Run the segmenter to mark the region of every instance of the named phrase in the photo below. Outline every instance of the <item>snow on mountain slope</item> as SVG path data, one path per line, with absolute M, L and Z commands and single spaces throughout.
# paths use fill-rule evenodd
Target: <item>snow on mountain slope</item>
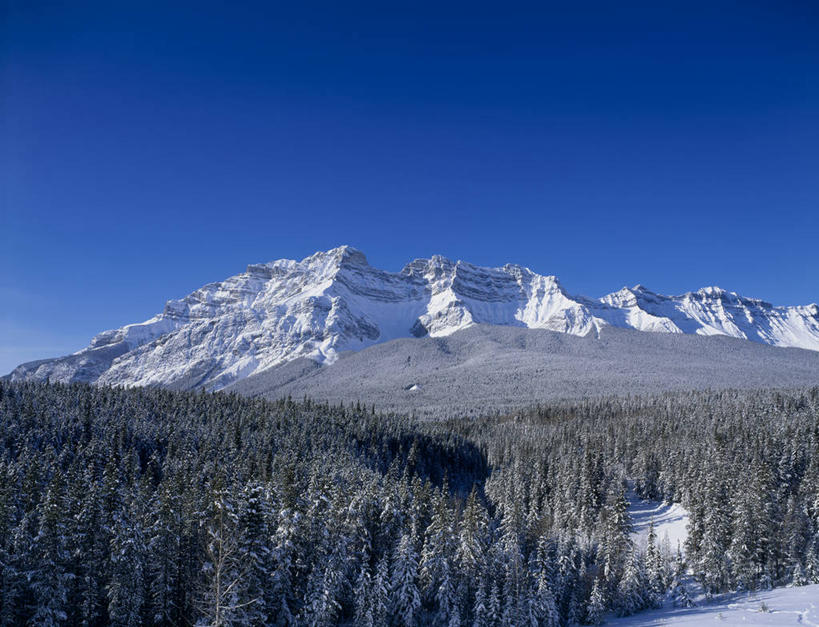
M 681 296 L 669 297 L 655 294 L 638 285 L 633 288 L 626 288 L 602 298 L 601 302 L 610 307 L 616 312 L 610 322 L 618 326 L 629 326 L 638 330 L 671 332 L 706 335 L 726 335 L 778 346 L 798 347 L 819 350 L 819 309 L 816 304 L 799 307 L 776 307 L 762 300 L 745 298 L 717 287 L 707 287 Z M 621 315 L 625 316 L 625 325 L 619 324 Z
M 639 286 L 624 289 L 597 300 L 569 295 L 554 276 L 542 276 L 518 265 L 485 268 L 436 256 L 411 262 L 397 274 L 371 267 L 362 253 L 345 245 L 298 261 L 282 260 L 251 266 L 243 273 L 204 287 L 181 299 L 167 302 L 164 311 L 148 321 L 101 333 L 84 349 L 72 355 L 21 365 L 10 374 L 12 379 L 83 381 L 129 385 L 169 385 L 218 389 L 252 374 L 300 357 L 331 364 L 340 351 L 359 350 L 373 344 L 404 337 L 445 336 L 475 324 L 515 326 L 549 330 L 583 336 L 609 325 L 657 332 L 731 336 L 768 344 L 819 350 L 819 310 L 815 304 L 803 307 L 777 307 L 712 287 L 676 297 L 659 296 Z
M 515 408 L 568 399 L 627 394 L 644 395 L 685 390 L 783 388 L 819 385 L 819 351 L 775 347 L 728 337 L 645 332 L 610 326 L 602 328 L 599 333 L 582 336 L 525 327 L 476 324 L 443 337 L 401 338 L 341 354 L 336 362 L 327 366 L 304 358 L 283 363 L 230 384 L 224 389 L 245 396 L 262 396 L 274 400 L 290 396 L 346 404 L 363 400 L 384 410 L 409 411 L 428 417 L 479 415 L 495 409 L 508 412 Z M 181 381 L 172 387 L 184 388 L 187 382 Z

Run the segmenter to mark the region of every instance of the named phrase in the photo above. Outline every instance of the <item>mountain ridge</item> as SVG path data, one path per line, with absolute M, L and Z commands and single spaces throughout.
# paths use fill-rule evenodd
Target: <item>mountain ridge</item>
M 406 337 L 444 337 L 477 324 L 543 329 L 581 336 L 598 335 L 604 327 L 620 327 L 652 332 L 703 335 L 724 335 L 776 346 L 819 350 L 819 309 L 816 304 L 782 308 L 712 286 L 677 296 L 658 295 L 642 286 L 626 287 L 597 299 L 569 294 L 554 275 L 542 275 L 514 263 L 491 269 L 435 255 L 427 259 L 414 259 L 395 274 L 371 266 L 363 252 L 347 245 L 329 250 L 317 252 L 299 261 L 287 259 L 248 265 L 245 272 L 204 286 L 182 298 L 168 301 L 161 313 L 146 321 L 99 333 L 86 348 L 71 355 L 20 365 L 9 376 L 13 380 L 85 381 L 117 385 L 173 385 L 184 380 L 191 386 L 216 390 L 280 364 L 303 357 L 331 365 L 341 352 L 360 350 L 379 343 Z

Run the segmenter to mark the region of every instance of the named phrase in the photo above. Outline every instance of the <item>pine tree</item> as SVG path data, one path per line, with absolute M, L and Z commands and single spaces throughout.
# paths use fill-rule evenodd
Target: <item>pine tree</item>
M 143 610 L 145 601 L 145 567 L 147 552 L 142 525 L 134 500 L 124 498 L 121 510 L 115 517 L 111 537 L 111 578 L 107 588 L 109 620 L 111 624 L 126 627 L 134 627 L 144 624 Z
M 108 572 L 109 554 L 112 548 L 111 538 L 103 525 L 99 488 L 90 472 L 87 468 L 81 479 L 77 478 L 75 488 L 78 492 L 75 498 L 78 508 L 70 524 L 71 545 L 70 550 L 76 562 L 77 576 L 74 588 L 74 619 L 82 625 L 94 625 L 105 613 L 107 604 L 105 579 Z
M 795 583 L 797 570 L 800 574 L 800 578 L 804 580 L 804 571 L 803 564 L 807 551 L 810 535 L 810 520 L 804 510 L 793 495 L 788 498 L 782 532 L 783 537 L 781 542 L 783 546 L 781 552 L 785 557 L 790 577 L 796 585 L 805 585 Z
M 488 607 L 488 601 L 486 597 L 486 580 L 477 582 L 476 591 L 472 611 L 473 622 L 472 623 L 473 627 L 487 627 L 491 624 L 490 621 Z
M 416 623 L 421 603 L 417 582 L 418 568 L 418 557 L 414 547 L 411 532 L 406 532 L 402 535 L 397 548 L 392 568 L 391 605 L 391 610 L 398 624 L 409 627 Z
M 819 583 L 819 532 L 816 533 L 811 543 L 805 558 L 805 576 L 808 583 Z
M 354 602 L 355 608 L 354 618 L 355 624 L 364 627 L 374 627 L 375 621 L 373 602 L 373 579 L 370 574 L 369 564 L 365 561 L 361 568 L 354 587 Z
M 493 625 L 501 624 L 500 623 L 502 619 L 500 592 L 498 585 L 496 581 L 491 587 L 491 591 L 488 602 L 487 609 L 487 620 L 488 624 Z
M 373 615 L 374 624 L 378 625 L 382 625 L 387 621 L 388 608 L 390 601 L 390 588 L 389 557 L 385 554 L 379 561 L 377 565 L 370 594 L 370 598 Z
M 3 556 L 2 580 L 3 584 L 0 600 L 2 604 L 2 613 L 0 613 L 0 625 L 26 624 L 31 609 L 27 601 L 30 580 L 26 575 L 35 572 L 36 558 L 31 552 L 37 532 L 34 513 L 30 514 L 23 514 L 17 525 L 13 528 L 8 541 L 9 545 Z
M 240 603 L 239 596 L 240 585 L 245 573 L 244 557 L 239 553 L 238 532 L 238 518 L 234 504 L 230 498 L 227 490 L 217 481 L 202 521 L 205 535 L 205 562 L 203 568 L 203 580 L 200 595 L 200 611 L 205 622 L 212 627 L 220 627 L 230 624 L 237 619 L 246 604 Z
M 185 536 L 183 514 L 182 483 L 177 478 L 172 485 L 170 481 L 161 484 L 149 507 L 148 546 L 150 553 L 149 563 L 147 567 L 149 579 L 149 598 L 151 621 L 156 624 L 172 624 L 180 622 L 183 610 L 181 606 L 184 595 L 184 563 L 189 562 L 183 555 L 183 536 Z
M 453 563 L 456 545 L 453 518 L 442 489 L 433 501 L 434 510 L 425 534 L 425 539 L 421 554 L 420 565 L 420 581 L 426 597 L 436 605 L 436 621 L 441 624 L 447 624 L 450 620 L 457 602 L 455 595 L 456 591 L 456 584 L 453 577 Z
M 527 588 L 526 574 L 526 566 L 521 549 L 520 538 L 521 520 L 520 511 L 516 503 L 509 502 L 501 520 L 498 557 L 497 558 L 503 566 L 502 610 L 501 619 L 504 623 L 511 624 L 520 623 L 524 618 L 524 610 L 525 592 Z M 514 499 L 514 495 L 506 498 Z
M 39 528 L 31 547 L 31 553 L 36 565 L 35 570 L 28 575 L 35 602 L 32 623 L 46 627 L 63 623 L 67 620 L 69 605 L 68 593 L 73 577 L 69 570 L 70 555 L 67 544 L 67 522 L 64 515 L 67 510 L 64 498 L 64 486 L 61 475 L 57 473 L 51 481 L 39 509 Z
M 809 581 L 800 563 L 796 562 L 793 570 L 792 579 L 792 585 L 797 587 L 807 585 Z
M 741 491 L 736 494 L 734 509 L 733 524 L 734 529 L 728 553 L 734 580 L 739 589 L 754 590 L 762 574 L 760 560 L 759 531 L 756 525 L 757 521 L 747 492 Z
M 320 559 L 316 564 L 308 579 L 306 601 L 303 613 L 302 623 L 311 627 L 322 627 L 334 624 L 340 611 L 341 607 L 336 598 L 339 584 L 338 579 L 339 574 L 331 561 L 324 563 Z
M 730 543 L 731 531 L 730 519 L 727 513 L 725 487 L 718 483 L 718 479 L 711 477 L 705 490 L 707 491 L 704 530 L 698 557 L 696 572 L 708 595 L 712 595 L 726 590 L 729 580 L 729 563 L 727 554 Z
M 294 579 L 294 572 L 296 565 L 296 546 L 298 542 L 300 515 L 285 507 L 280 511 L 278 517 L 278 524 L 272 539 L 272 554 L 274 567 L 270 586 L 274 603 L 269 609 L 271 615 L 275 617 L 275 625 L 294 625 L 296 621 L 293 613 L 295 592 Z
M 537 623 L 546 627 L 557 627 L 560 623 L 559 615 L 557 609 L 554 596 L 550 588 L 547 572 L 541 571 L 538 578 L 537 587 L 535 594 L 535 614 L 537 618 Z
M 599 625 L 603 623 L 606 607 L 603 591 L 605 584 L 602 582 L 600 577 L 596 577 L 594 582 L 587 607 L 587 622 L 593 625 Z
M 488 520 L 486 510 L 478 500 L 476 490 L 474 486 L 468 498 L 459 524 L 455 562 L 459 573 L 466 586 L 465 600 L 469 604 L 477 592 L 480 574 L 484 571 L 486 560 L 486 547 Z
M 629 616 L 644 608 L 648 605 L 646 595 L 652 593 L 648 588 L 643 565 L 636 552 L 632 552 L 627 559 L 625 569 L 618 586 L 616 607 L 618 614 L 622 616 Z
M 666 591 L 667 584 L 665 574 L 665 563 L 656 542 L 656 534 L 654 528 L 654 522 L 652 518 L 650 524 L 645 555 L 645 572 L 646 580 L 645 601 L 646 607 L 658 607 L 662 604 L 662 599 Z
M 670 588 L 670 593 L 675 607 L 692 607 L 694 603 L 685 584 L 686 565 L 680 548 L 678 547 L 674 563 L 672 580 Z
M 254 482 L 244 487 L 240 499 L 238 514 L 238 553 L 245 565 L 237 592 L 237 604 L 240 608 L 239 617 L 242 622 L 252 624 L 270 623 L 274 616 L 268 609 L 274 603 L 269 591 L 269 581 L 274 568 L 273 558 L 268 539 L 271 535 L 270 522 L 272 518 L 271 507 L 267 492 L 261 484 Z
M 624 489 L 616 486 L 609 494 L 605 515 L 605 527 L 602 550 L 603 573 L 607 596 L 614 593 L 629 560 L 629 556 L 633 549 L 633 543 L 631 539 L 632 526 L 628 511 L 628 502 Z

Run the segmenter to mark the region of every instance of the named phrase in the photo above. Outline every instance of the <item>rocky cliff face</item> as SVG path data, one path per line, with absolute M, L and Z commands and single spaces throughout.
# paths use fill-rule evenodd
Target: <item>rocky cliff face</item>
M 679 296 L 661 296 L 636 285 L 595 300 L 568 294 L 554 276 L 542 276 L 518 265 L 486 268 L 437 256 L 412 261 L 400 273 L 389 273 L 370 266 L 361 251 L 345 246 L 313 255 L 301 261 L 283 260 L 248 267 L 246 272 L 203 287 L 184 298 L 167 302 L 164 311 L 146 322 L 100 333 L 86 349 L 69 356 L 21 365 L 11 373 L 14 380 L 87 381 L 118 385 L 165 385 L 217 389 L 278 364 L 304 356 L 323 363 L 334 361 L 340 351 L 359 350 L 376 343 L 404 337 L 445 336 L 476 323 L 546 329 L 576 335 L 595 333 L 607 325 L 653 332 L 732 336 L 766 344 L 819 350 L 819 310 L 815 304 L 801 307 L 779 307 L 712 287 Z

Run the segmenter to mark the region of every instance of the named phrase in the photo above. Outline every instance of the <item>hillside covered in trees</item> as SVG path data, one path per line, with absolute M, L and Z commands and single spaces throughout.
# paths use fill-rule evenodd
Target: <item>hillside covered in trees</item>
M 555 403 L 508 415 L 434 422 L 377 413 L 371 407 L 247 399 L 231 394 L 0 382 L 0 624 L 418 625 L 564 625 L 598 623 L 611 613 L 625 616 L 670 600 L 681 606 L 690 603 L 689 572 L 708 594 L 819 582 L 819 390 L 707 392 Z M 627 486 L 641 497 L 680 503 L 692 514 L 686 546 L 667 546 L 650 534 L 646 548 L 634 546 L 627 506 Z

